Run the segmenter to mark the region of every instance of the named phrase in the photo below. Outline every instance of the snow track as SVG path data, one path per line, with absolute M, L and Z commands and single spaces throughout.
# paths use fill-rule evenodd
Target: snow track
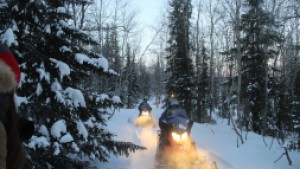
M 236 144 L 236 135 L 230 126 L 226 124 L 220 119 L 216 118 L 217 124 L 213 125 L 207 124 L 194 124 L 191 132 L 191 136 L 194 140 L 198 149 L 199 154 L 207 161 L 208 167 L 215 160 L 219 169 L 284 169 L 282 168 L 296 169 L 300 168 L 299 152 L 290 152 L 290 156 L 293 161 L 293 165 L 288 167 L 288 162 L 283 158 L 279 161 L 275 163 L 274 162 L 283 152 L 281 145 L 277 145 L 274 141 L 272 148 L 264 144 L 273 141 L 269 138 L 264 138 L 266 142 L 263 142 L 262 137 L 252 133 L 248 133 L 247 141 L 237 149 Z M 151 129 L 151 131 L 143 131 L 139 128 L 134 128 L 134 123 L 139 113 L 137 109 L 122 109 L 116 113 L 107 124 L 110 131 L 118 136 L 113 139 L 120 141 L 128 141 L 136 144 L 145 146 L 148 149 L 144 151 L 136 151 L 135 153 L 131 153 L 129 157 L 116 157 L 112 155 L 109 162 L 105 164 L 97 164 L 98 168 L 105 169 L 150 169 L 154 168 L 154 163 L 157 141 L 157 132 L 158 128 Z M 157 120 L 163 111 L 164 110 L 153 106 L 152 114 L 157 125 Z

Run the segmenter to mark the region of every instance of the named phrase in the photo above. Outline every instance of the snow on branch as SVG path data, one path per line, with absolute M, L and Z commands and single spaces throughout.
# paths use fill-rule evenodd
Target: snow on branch
M 58 7 L 57 9 L 57 13 L 66 13 L 66 11 L 65 7 Z
M 55 98 L 57 102 L 64 104 L 65 104 L 65 100 L 64 96 L 62 92 L 62 88 L 60 84 L 56 79 L 54 83 L 52 83 L 51 87 L 51 91 L 55 93 L 55 97 L 53 98 Z
M 55 93 L 55 99 L 60 103 L 62 103 L 68 105 L 68 106 L 77 108 L 80 107 L 86 107 L 86 104 L 83 93 L 80 90 L 69 87 L 64 90 L 62 88 L 59 82 L 57 80 L 52 84 L 51 89 L 51 91 Z
M 96 68 L 100 68 L 103 69 L 104 72 L 108 72 L 108 70 L 109 66 L 108 61 L 106 58 L 101 55 L 100 54 L 99 58 L 91 58 L 89 57 L 85 54 L 80 53 L 76 53 L 75 56 L 76 61 L 81 64 L 85 63 L 95 66 Z
M 87 55 L 80 53 L 76 53 L 75 56 L 76 61 L 80 64 L 87 63 L 89 64 L 91 60 Z
M 40 66 L 40 68 L 37 68 L 36 71 L 39 75 L 39 79 L 40 81 L 44 80 L 48 82 L 49 84 L 50 82 L 50 73 L 48 72 L 46 72 L 44 65 L 44 64 L 43 62 Z
M 68 100 L 68 102 L 66 102 L 70 105 L 68 106 L 73 106 L 77 108 L 78 107 L 84 107 L 84 108 L 86 107 L 86 103 L 82 92 L 80 90 L 69 87 L 64 90 L 64 94 L 67 96 Z
M 74 139 L 70 133 L 67 133 L 67 134 L 61 137 L 59 141 L 61 143 L 68 143 L 74 141 Z
M 70 75 L 71 71 L 70 67 L 65 63 L 61 61 L 51 58 L 50 59 L 51 61 L 56 64 L 55 67 L 58 68 L 60 75 L 60 81 L 63 81 L 63 77 L 66 76 Z
M 46 126 L 45 125 L 41 125 L 39 128 L 38 133 L 44 136 L 49 137 L 50 135 L 48 130 Z
M 67 128 L 65 122 L 65 120 L 61 120 L 63 119 L 57 121 L 52 125 L 51 130 L 51 132 L 50 130 L 52 136 L 58 139 L 59 138 L 61 137 L 62 133 L 66 133 L 67 132 Z
M 60 153 L 60 147 L 59 143 L 67 143 L 74 141 L 74 140 L 73 136 L 69 133 L 67 133 L 67 128 L 65 120 L 61 119 L 57 121 L 51 126 L 50 132 L 52 137 L 56 138 L 59 142 L 55 142 L 54 147 L 55 147 L 55 151 L 54 154 L 57 155 Z M 35 146 L 33 145 L 35 144 L 31 143 L 30 147 Z M 42 132 L 46 135 L 48 134 L 43 132 L 46 132 L 44 131 Z M 35 142 L 37 142 L 36 140 Z
M 17 46 L 18 44 L 18 42 L 14 33 L 13 34 L 13 30 L 12 28 L 8 28 L 3 35 L 3 39 L 2 37 L 1 42 L 6 44 L 7 46 L 11 46 L 13 44 Z
M 120 97 L 118 96 L 113 96 L 112 99 L 113 103 L 116 104 L 121 104 L 122 102 Z
M 26 146 L 27 147 L 32 149 L 41 148 L 46 148 L 50 146 L 50 143 L 46 137 L 42 136 L 38 137 L 36 136 L 32 136 L 29 142 Z
M 82 136 L 85 140 L 86 141 L 88 141 L 88 137 L 89 135 L 87 130 L 82 121 L 78 121 L 76 122 L 77 124 L 78 135 Z
M 101 102 L 102 103 L 106 101 L 106 100 L 110 101 L 110 99 L 108 95 L 106 94 L 101 94 L 96 97 L 96 102 Z

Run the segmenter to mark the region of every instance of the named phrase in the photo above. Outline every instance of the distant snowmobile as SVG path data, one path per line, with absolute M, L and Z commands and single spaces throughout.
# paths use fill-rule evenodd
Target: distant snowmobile
M 156 160 L 155 169 L 207 169 L 205 160 L 201 159 L 199 155 L 194 141 L 190 136 L 190 131 L 189 125 L 191 121 L 187 116 L 185 110 L 180 108 L 178 109 L 171 109 L 166 112 L 165 118 L 162 120 L 164 124 L 164 129 L 160 131 L 159 138 L 159 142 L 156 154 Z
M 142 110 L 141 111 L 135 122 L 135 126 L 138 127 L 150 127 L 154 128 L 156 126 L 150 110 L 144 109 Z

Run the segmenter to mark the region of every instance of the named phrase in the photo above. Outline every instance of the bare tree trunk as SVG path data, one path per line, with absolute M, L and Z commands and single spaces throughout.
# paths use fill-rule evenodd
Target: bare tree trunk
M 241 125 L 242 119 L 242 108 L 241 97 L 242 99 L 241 90 L 241 85 L 242 77 L 241 64 L 242 52 L 241 54 L 240 35 L 239 26 L 241 25 L 240 20 L 241 1 L 242 0 L 236 0 L 236 10 L 235 17 L 236 21 L 235 30 L 237 51 L 237 73 L 238 77 L 237 90 L 237 126 L 240 130 L 242 127 L 242 123 Z
M 212 2 L 211 0 L 209 5 L 210 21 L 210 54 L 210 89 L 209 87 L 210 91 L 209 97 L 210 97 L 209 103 L 210 113 L 210 118 L 211 120 L 211 116 L 213 107 L 214 87 L 214 65 L 214 36 L 213 38 L 214 32 L 214 27 L 215 29 L 214 23 L 215 25 L 214 20 L 215 14 L 213 12 L 212 6 Z
M 201 96 L 201 91 L 203 91 L 199 89 L 200 78 L 200 64 L 201 60 L 200 55 L 200 47 L 199 36 L 200 32 L 199 27 L 200 15 L 201 7 L 200 2 L 197 6 L 197 12 L 196 29 L 196 41 L 195 39 L 196 47 L 196 54 L 195 52 L 196 58 L 196 67 L 197 85 L 198 85 L 197 90 L 197 112 L 199 112 L 196 118 L 199 119 L 203 118 L 201 117 L 203 113 L 200 111 L 202 111 L 201 104 L 201 99 L 203 99 L 199 96 Z

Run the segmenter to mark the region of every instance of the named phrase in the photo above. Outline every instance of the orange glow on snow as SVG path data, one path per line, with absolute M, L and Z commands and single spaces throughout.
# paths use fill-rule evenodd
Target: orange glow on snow
M 136 121 L 135 122 L 135 126 L 146 127 L 154 127 L 156 126 L 154 121 L 152 117 L 150 116 L 152 115 L 147 114 L 149 115 L 144 115 L 142 114 L 141 116 L 137 117 Z

